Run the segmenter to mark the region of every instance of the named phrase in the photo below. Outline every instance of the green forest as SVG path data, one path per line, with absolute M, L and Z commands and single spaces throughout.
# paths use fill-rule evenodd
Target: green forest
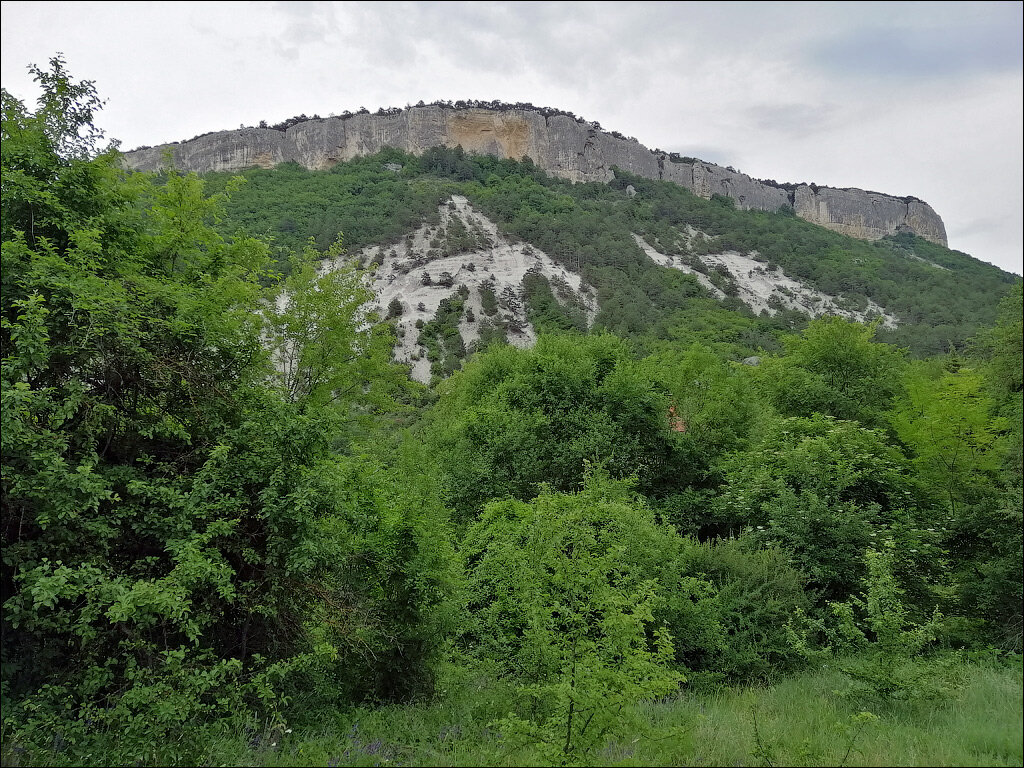
M 289 165 L 237 174 L 128 173 L 93 122 L 102 103 L 91 80 L 75 81 L 59 56 L 32 71 L 43 92 L 33 107 L 2 91 L 2 746 L 3 765 L 1020 765 L 1022 761 L 1022 487 L 1022 280 L 909 234 L 864 243 L 779 213 L 739 211 L 727 198 L 701 199 L 674 185 L 618 173 L 609 185 L 557 181 L 530 164 L 435 148 L 418 157 L 391 150 L 316 172 Z M 375 314 L 367 278 L 375 266 L 350 257 L 366 245 L 398 243 L 455 193 L 466 196 L 510 237 L 542 250 L 595 286 L 599 309 L 592 328 L 537 278 L 526 286 L 529 315 L 540 336 L 530 349 L 509 345 L 499 327 L 471 348 L 438 342 L 434 380 L 423 386 L 394 360 L 395 309 Z M 728 298 L 716 302 L 694 277 L 646 260 L 631 234 L 685 258 L 727 248 L 750 253 L 859 309 L 877 302 L 903 320 L 897 329 L 788 311 L 755 316 L 712 274 Z M 444 340 L 466 298 L 457 286 L 427 330 Z M 465 229 L 443 246 L 459 252 L 481 242 Z

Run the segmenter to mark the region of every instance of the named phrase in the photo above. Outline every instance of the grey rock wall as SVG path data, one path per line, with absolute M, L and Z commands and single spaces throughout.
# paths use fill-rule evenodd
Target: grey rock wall
M 417 155 L 434 146 L 462 147 L 468 152 L 517 159 L 528 157 L 547 173 L 576 182 L 606 182 L 613 178 L 612 165 L 645 178 L 670 180 L 707 199 L 717 193 L 734 199 L 738 208 L 774 211 L 789 205 L 800 218 L 861 239 L 874 239 L 906 230 L 945 246 L 947 242 L 943 221 L 928 204 L 912 198 L 898 198 L 857 189 L 800 186 L 786 188 L 754 179 L 744 174 L 704 161 L 675 162 L 666 154 L 653 152 L 634 140 L 616 137 L 588 123 L 563 115 L 548 116 L 533 110 L 458 109 L 436 106 L 412 107 L 390 115 L 359 114 L 341 118 L 311 120 L 294 125 L 286 131 L 252 128 L 215 133 L 185 142 L 129 152 L 123 157 L 127 167 L 138 170 L 157 170 L 165 165 L 167 155 L 175 167 L 185 171 L 239 171 L 253 166 L 268 168 L 289 160 L 311 169 L 320 169 L 391 146 Z

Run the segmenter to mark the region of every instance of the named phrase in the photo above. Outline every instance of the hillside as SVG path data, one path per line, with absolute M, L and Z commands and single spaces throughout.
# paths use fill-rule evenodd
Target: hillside
M 593 327 L 648 343 L 691 335 L 724 348 L 735 359 L 778 347 L 778 334 L 800 329 L 810 317 L 831 313 L 859 320 L 882 318 L 879 338 L 903 345 L 922 356 L 963 347 L 979 327 L 993 322 L 995 305 L 1017 278 L 968 256 L 904 232 L 871 243 L 812 225 L 787 212 L 738 211 L 730 198 L 717 196 L 708 201 L 673 183 L 642 178 L 616 169 L 610 183 L 573 183 L 551 177 L 532 164 L 436 148 L 418 157 L 392 150 L 338 164 L 328 171 L 309 171 L 293 163 L 242 172 L 248 182 L 232 194 L 220 230 L 269 235 L 285 251 L 311 238 L 324 250 L 342 233 L 349 253 L 366 266 L 376 264 L 381 313 L 401 315 L 399 359 L 414 363 L 419 378 L 426 378 L 425 357 L 436 363 L 435 373 L 450 372 L 466 353 L 495 337 L 523 342 L 540 329 Z M 505 298 L 500 312 L 480 313 L 481 287 Z M 210 191 L 223 190 L 235 174 L 207 174 Z M 580 294 L 583 285 L 594 287 L 594 298 Z M 508 255 L 529 256 L 511 267 Z M 494 258 L 506 265 L 495 273 Z M 402 306 L 388 307 L 397 296 Z

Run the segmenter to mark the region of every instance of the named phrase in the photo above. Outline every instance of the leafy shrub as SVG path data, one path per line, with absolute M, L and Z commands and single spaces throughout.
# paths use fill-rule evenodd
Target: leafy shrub
M 3 93 L 3 175 L 21 181 L 4 195 L 2 380 L 3 708 L 5 732 L 41 750 L 57 733 L 78 760 L 97 733 L 124 733 L 110 754 L 113 762 L 199 762 L 190 734 L 210 733 L 227 723 L 280 722 L 297 692 L 314 704 L 406 696 L 429 687 L 430 665 L 443 635 L 443 602 L 451 564 L 441 507 L 430 493 L 398 494 L 371 460 L 340 454 L 379 399 L 379 386 L 396 371 L 373 351 L 382 347 L 357 274 L 350 268 L 319 276 L 308 251 L 298 257 L 286 282 L 270 271 L 268 247 L 250 238 L 225 239 L 212 229 L 224 199 L 205 197 L 200 179 L 171 172 L 160 177 L 122 177 L 111 154 L 95 157 L 87 146 L 62 155 L 52 126 L 76 138 L 90 117 L 91 85 L 69 83 L 58 58 L 39 112 L 34 115 Z M 392 476 L 417 477 L 416 461 Z M 77 184 L 53 184 L 61 176 L 79 179 Z M 46 212 L 30 201 L 49 200 Z
M 580 489 L 585 460 L 602 461 L 617 479 L 638 473 L 641 492 L 688 477 L 686 455 L 676 450 L 677 442 L 667 423 L 668 400 L 652 383 L 641 366 L 631 360 L 624 342 L 609 335 L 596 336 L 541 336 L 533 349 L 492 346 L 472 360 L 445 385 L 424 426 L 447 477 L 452 507 L 459 520 L 471 520 L 487 500 L 509 496 L 526 500 L 536 495 L 538 484 L 546 481 L 559 492 Z
M 834 316 L 826 316 L 812 321 L 801 335 L 786 337 L 786 356 L 766 357 L 757 371 L 757 377 L 771 400 L 784 416 L 807 416 L 818 413 L 848 420 L 858 420 L 870 427 L 882 424 L 884 413 L 900 390 L 904 351 L 873 340 L 877 325 L 865 326 Z
M 713 507 L 717 521 L 734 531 L 745 530 L 756 542 L 778 546 L 790 554 L 796 567 L 808 577 L 808 586 L 823 600 L 842 600 L 855 593 L 865 575 L 863 553 L 873 542 L 894 537 L 902 546 L 897 570 L 916 599 L 927 605 L 930 592 L 927 582 L 939 567 L 939 538 L 932 525 L 926 497 L 914 483 L 905 457 L 887 441 L 883 433 L 826 417 L 786 418 L 770 424 L 757 448 L 736 454 L 722 465 L 727 482 Z
M 934 659 L 923 665 L 917 658 L 925 648 L 936 640 L 942 617 L 937 610 L 927 622 L 920 624 L 912 622 L 903 600 L 904 592 L 898 585 L 893 572 L 895 544 L 888 540 L 880 550 L 868 550 L 865 555 L 868 575 L 864 579 L 865 591 L 861 597 L 832 607 L 836 614 L 846 625 L 842 632 L 847 638 L 868 640 L 867 650 L 853 660 L 842 665 L 841 669 L 855 684 L 848 694 L 859 698 L 888 700 L 928 700 L 948 697 L 959 682 L 952 674 L 955 664 L 954 658 Z M 863 621 L 854 623 L 858 614 L 863 615 Z
M 804 589 L 803 577 L 791 566 L 785 553 L 777 549 L 753 550 L 736 540 L 721 540 L 713 543 L 693 544 L 683 549 L 681 557 L 684 570 L 710 583 L 714 589 L 714 619 L 723 636 L 716 646 L 707 642 L 708 650 L 695 658 L 684 658 L 689 669 L 700 670 L 705 681 L 766 679 L 800 666 L 802 659 L 792 643 L 786 626 L 811 606 Z M 669 622 L 679 649 L 688 634 L 677 624 Z
M 512 501 L 491 503 L 468 532 L 464 551 L 469 581 L 471 627 L 462 642 L 475 656 L 497 660 L 502 674 L 519 681 L 520 707 L 497 724 L 509 742 L 534 744 L 551 760 L 574 763 L 589 759 L 611 736 L 633 736 L 638 723 L 632 704 L 673 692 L 683 677 L 667 668 L 673 654 L 671 634 L 655 623 L 654 610 L 660 601 L 657 583 L 647 577 L 632 554 L 672 533 L 657 527 L 649 513 L 630 504 L 627 489 L 599 474 L 591 474 L 581 494 L 567 495 L 544 492 L 530 503 Z

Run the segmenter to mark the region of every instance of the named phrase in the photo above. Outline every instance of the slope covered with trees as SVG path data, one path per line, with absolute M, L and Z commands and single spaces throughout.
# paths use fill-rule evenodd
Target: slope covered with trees
M 176 174 L 126 175 L 91 125 L 98 102 L 91 83 L 71 80 L 59 58 L 36 74 L 44 93 L 34 110 L 2 92 L 2 589 L 2 756 L 5 764 L 672 764 L 909 762 L 1018 764 L 1022 585 L 1022 286 L 962 256 L 905 239 L 866 245 L 780 215 L 743 213 L 649 182 L 571 187 L 545 178 L 527 165 L 434 150 L 419 159 L 387 154 L 318 175 L 292 168 L 248 174 L 248 184 Z M 370 311 L 364 274 L 355 265 L 323 272 L 319 261 L 341 256 L 336 222 L 351 222 L 350 247 L 401 236 L 456 189 L 515 234 L 582 270 L 602 295 L 596 331 L 550 322 L 534 347 L 520 350 L 494 340 L 427 388 L 391 362 L 394 327 Z M 893 279 L 893 299 L 919 308 L 915 354 L 887 342 L 878 325 L 786 314 L 759 318 L 707 297 L 693 277 L 646 261 L 631 234 L 676 251 L 707 247 L 687 226 L 739 248 L 759 250 L 809 281 L 861 279 L 862 297 L 883 298 L 890 261 L 943 292 L 951 277 L 911 253 L 1004 294 L 996 305 L 965 289 L 956 350 L 927 357 L 938 297 L 919 303 Z M 328 212 L 337 217 L 319 233 L 307 228 Z M 735 360 L 759 350 L 759 366 Z
M 705 200 L 672 183 L 644 179 L 619 172 L 612 184 L 574 184 L 549 177 L 527 161 L 523 163 L 461 153 L 460 149 L 433 148 L 418 158 L 393 150 L 343 163 L 328 171 L 307 171 L 293 164 L 243 173 L 247 181 L 231 198 L 219 230 L 272 236 L 284 249 L 300 247 L 311 236 L 323 250 L 343 231 L 350 252 L 371 244 L 396 242 L 421 222 L 436 219 L 436 207 L 453 193 L 464 195 L 512 236 L 535 246 L 598 288 L 601 311 L 597 325 L 623 336 L 668 339 L 677 328 L 742 323 L 729 334 L 749 353 L 760 345 L 773 349 L 778 332 L 799 330 L 808 318 L 785 309 L 772 318 L 752 316 L 723 277 L 701 263 L 700 255 L 729 251 L 754 252 L 766 268 L 779 267 L 789 276 L 843 301 L 850 310 L 865 310 L 871 301 L 898 316 L 899 328 L 882 331 L 879 338 L 910 348 L 917 357 L 962 348 L 980 327 L 994 322 L 994 306 L 1018 278 L 963 254 L 906 234 L 871 243 L 840 235 L 787 214 L 736 210 L 728 198 Z M 633 233 L 706 274 L 731 298 L 702 306 L 691 299 L 707 295 L 691 275 L 654 264 L 637 246 Z M 210 173 L 206 179 L 211 190 L 222 191 L 234 176 Z M 743 317 L 722 316 L 721 308 Z M 636 193 L 632 198 L 623 191 L 630 185 Z

